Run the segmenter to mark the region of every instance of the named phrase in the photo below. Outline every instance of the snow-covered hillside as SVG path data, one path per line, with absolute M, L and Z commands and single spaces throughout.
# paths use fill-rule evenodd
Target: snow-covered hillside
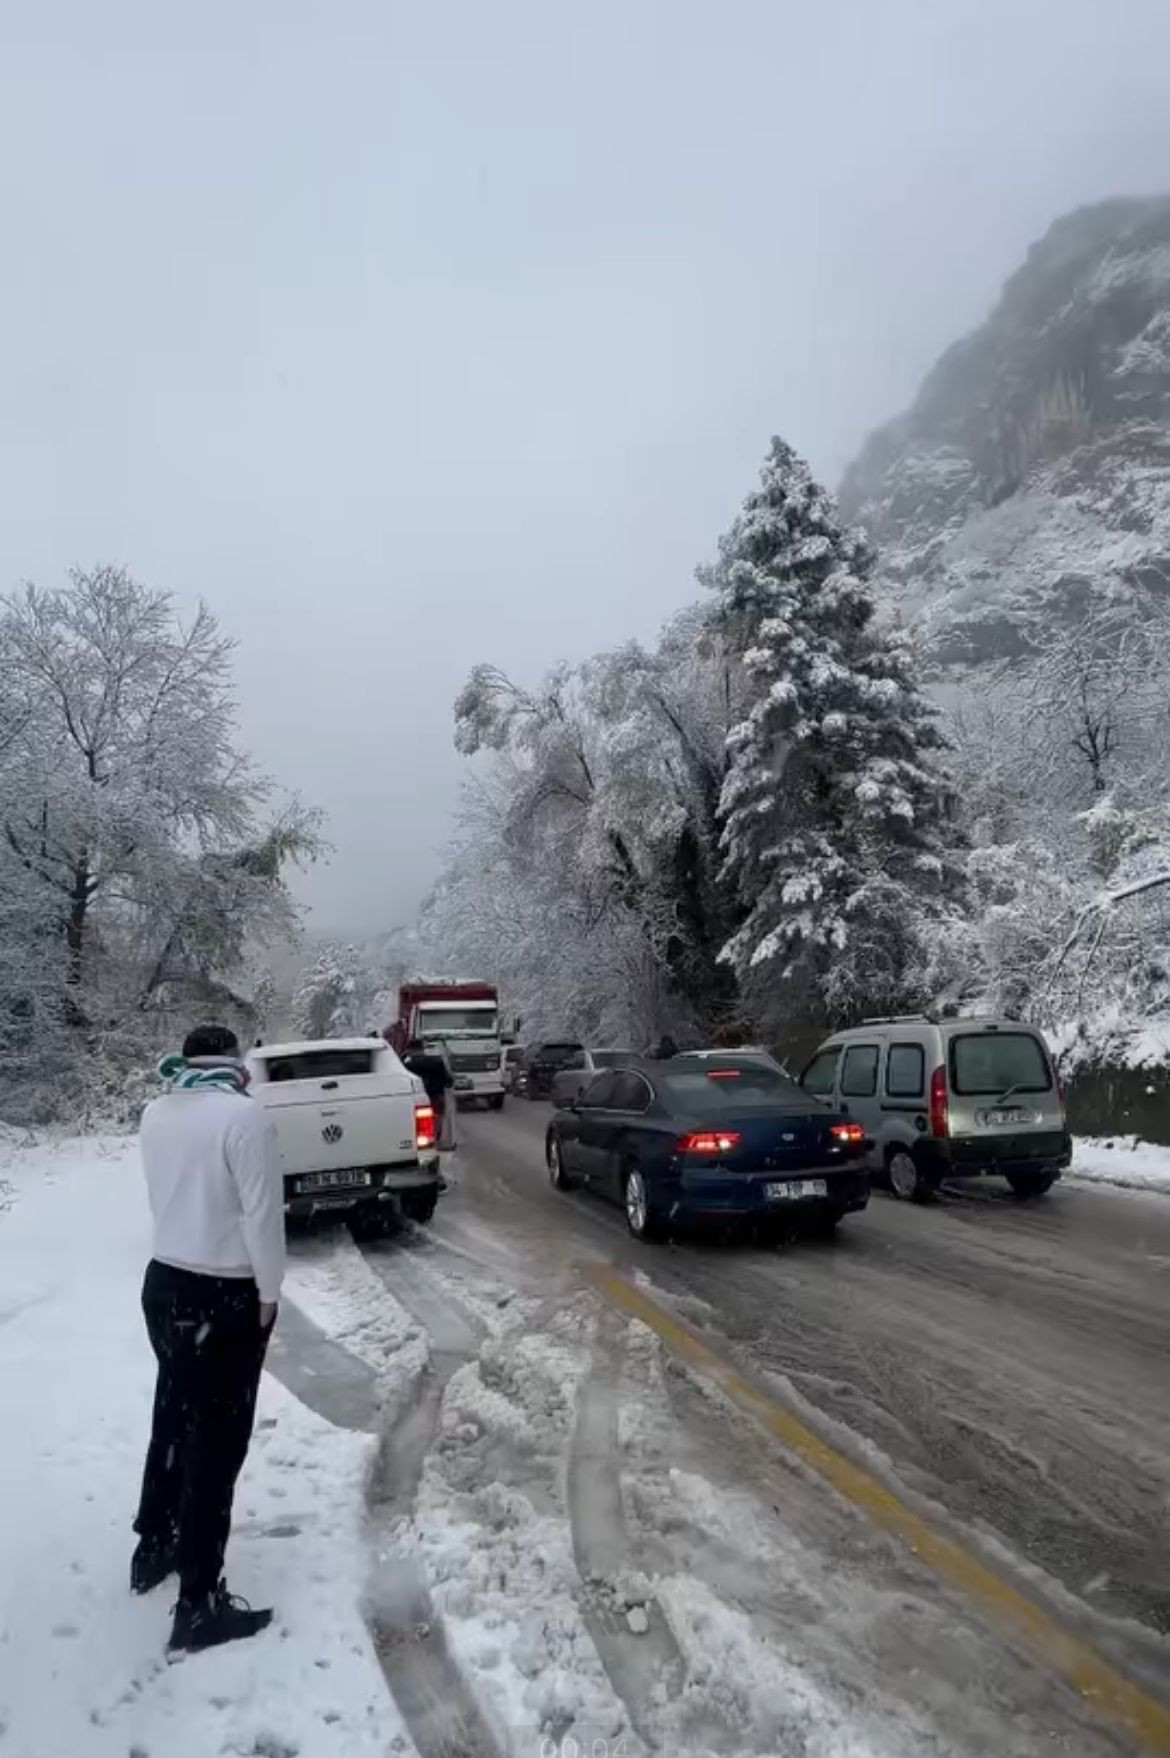
M 841 485 L 843 511 L 866 526 L 902 610 L 926 634 L 939 659 L 969 663 L 1028 654 L 1037 631 L 1075 620 L 1105 604 L 1132 603 L 1137 617 L 1144 602 L 1170 593 L 1170 197 L 1111 200 L 1064 216 L 1033 248 L 982 328 L 950 349 L 929 374 L 912 409 L 871 436 Z

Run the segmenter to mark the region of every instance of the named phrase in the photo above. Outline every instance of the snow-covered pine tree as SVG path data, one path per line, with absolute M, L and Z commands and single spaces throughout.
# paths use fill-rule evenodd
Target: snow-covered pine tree
M 931 707 L 915 685 L 908 650 L 898 633 L 878 626 L 869 579 L 874 559 L 863 538 L 841 527 L 833 500 L 788 445 L 776 439 L 765 458 L 759 483 L 720 545 L 718 562 L 701 576 L 716 595 L 716 620 L 742 660 L 753 705 L 728 738 L 730 762 L 721 798 L 725 874 L 737 892 L 744 920 L 723 951 L 763 1024 L 801 1013 L 840 1020 L 866 1009 L 918 1004 L 942 977 L 938 955 L 954 942 L 954 902 L 962 887 L 962 864 L 941 757 L 946 744 Z

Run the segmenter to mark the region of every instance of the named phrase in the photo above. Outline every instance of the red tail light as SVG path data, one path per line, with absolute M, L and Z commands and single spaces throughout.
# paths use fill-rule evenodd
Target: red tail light
M 739 1145 L 741 1138 L 740 1133 L 729 1131 L 703 1131 L 682 1136 L 677 1144 L 677 1152 L 684 1154 L 715 1155 L 729 1152 Z
M 415 1115 L 416 1146 L 420 1150 L 434 1146 L 437 1139 L 437 1124 L 435 1112 L 431 1104 L 415 1104 Z
M 949 1136 L 949 1103 L 946 1068 L 940 1065 L 932 1074 L 930 1086 L 930 1125 L 932 1136 L 939 1140 Z
M 856 1123 L 844 1123 L 830 1126 L 829 1134 L 834 1144 L 853 1146 L 861 1144 L 865 1138 L 864 1130 L 862 1126 Z

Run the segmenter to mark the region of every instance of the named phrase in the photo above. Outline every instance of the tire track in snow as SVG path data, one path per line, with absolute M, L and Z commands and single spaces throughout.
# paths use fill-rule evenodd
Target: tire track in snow
M 392 1293 L 427 1330 L 431 1357 L 406 1407 L 382 1439 L 368 1492 L 375 1561 L 367 1595 L 366 1614 L 374 1647 L 389 1688 L 415 1743 L 420 1758 L 498 1758 L 498 1745 L 451 1650 L 421 1570 L 398 1546 L 394 1527 L 412 1513 L 425 1459 L 436 1432 L 444 1392 L 454 1372 L 478 1352 L 479 1331 L 401 1252 L 369 1244 L 362 1252 Z
M 567 1473 L 569 1510 L 574 1552 L 584 1591 L 583 1614 L 601 1662 L 638 1735 L 652 1752 L 663 1750 L 663 1713 L 682 1696 L 687 1676 L 687 1664 L 672 1629 L 646 1577 L 638 1573 L 623 1504 L 618 1423 L 627 1327 L 607 1312 L 598 1318 L 589 1370 L 581 1384 Z M 702 1715 L 703 1727 L 696 1725 L 696 1705 L 691 1705 L 686 1715 L 688 1737 L 700 1748 L 731 1749 L 731 1731 L 711 1712 Z M 674 1751 L 677 1734 L 673 1728 L 669 1737 Z
M 379 1394 L 377 1377 L 373 1370 L 339 1343 L 330 1338 L 287 1297 L 281 1302 L 277 1324 L 267 1351 L 265 1368 L 295 1397 L 335 1427 L 375 1434 L 378 1428 Z

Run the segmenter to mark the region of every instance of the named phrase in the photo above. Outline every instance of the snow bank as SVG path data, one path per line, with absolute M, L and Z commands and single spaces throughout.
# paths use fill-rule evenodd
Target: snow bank
M 1133 1137 L 1124 1136 L 1108 1139 L 1077 1138 L 1074 1144 L 1074 1157 L 1070 1175 L 1075 1178 L 1130 1188 L 1158 1191 L 1170 1195 L 1170 1148 L 1145 1142 Z
M 361 1525 L 368 1440 L 332 1429 L 265 1376 L 254 1446 L 240 1486 L 228 1563 L 231 1586 L 255 1602 L 277 1606 L 275 1627 L 256 1641 L 167 1665 L 163 1656 L 174 1583 L 142 1601 L 131 1598 L 127 1584 L 132 1520 L 148 1424 L 153 1368 L 137 1303 L 147 1244 L 145 1205 L 133 1142 L 97 1139 L 20 1150 L 0 1143 L 0 1181 L 9 1187 L 8 1207 L 0 1210 L 0 1366 L 6 1433 L 0 1468 L 0 1746 L 21 1758 L 205 1758 L 218 1753 L 290 1758 L 370 1758 L 413 1751 L 385 1688 L 357 1606 L 365 1582 Z

